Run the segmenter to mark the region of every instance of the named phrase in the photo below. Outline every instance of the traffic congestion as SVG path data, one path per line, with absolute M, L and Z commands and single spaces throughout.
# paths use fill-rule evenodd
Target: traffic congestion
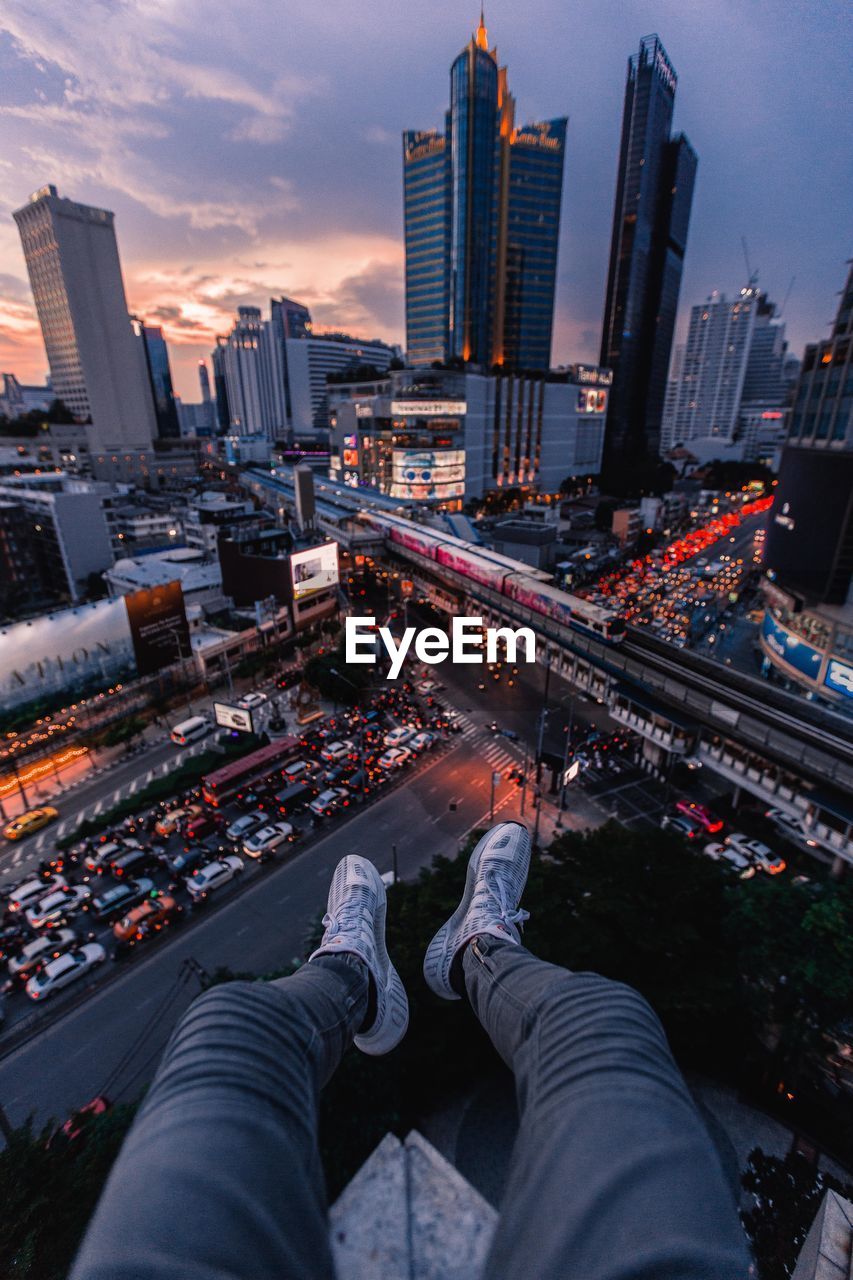
M 132 815 L 121 822 L 62 851 L 54 849 L 18 883 L 3 882 L 0 960 L 6 970 L 1 1009 L 7 1026 L 71 988 L 87 989 L 101 966 L 127 961 L 232 892 L 244 877 L 257 875 L 290 857 L 319 835 L 401 780 L 459 730 L 455 713 L 438 702 L 436 682 L 423 680 L 418 687 L 408 682 L 387 689 L 364 706 L 313 721 L 300 732 L 277 739 L 205 776 L 197 786 Z

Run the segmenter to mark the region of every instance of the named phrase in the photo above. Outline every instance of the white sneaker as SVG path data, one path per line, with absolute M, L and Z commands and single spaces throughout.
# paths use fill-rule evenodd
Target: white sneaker
M 393 1049 L 403 1037 L 408 1025 L 408 1000 L 400 977 L 389 959 L 385 944 L 386 892 L 381 876 L 371 862 L 357 855 L 348 855 L 339 862 L 333 876 L 323 923 L 325 931 L 320 945 L 309 958 L 309 962 L 322 955 L 349 953 L 359 956 L 366 965 L 375 985 L 377 1007 L 375 1021 L 368 1031 L 361 1032 L 354 1037 L 356 1046 L 368 1055 L 382 1055 Z
M 530 839 L 526 827 L 520 823 L 508 821 L 498 824 L 479 841 L 470 857 L 464 893 L 459 907 L 433 938 L 425 954 L 423 969 L 427 985 L 438 995 L 449 1000 L 460 999 L 450 982 L 451 966 L 460 949 L 475 936 L 486 934 L 519 944 L 520 936 L 517 926 L 530 917 L 518 905 L 525 886 L 530 864 Z

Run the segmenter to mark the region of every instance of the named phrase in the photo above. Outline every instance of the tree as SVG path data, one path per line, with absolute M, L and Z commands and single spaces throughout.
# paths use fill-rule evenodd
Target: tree
M 750 1153 L 747 1167 L 742 1176 L 742 1186 L 753 1198 L 753 1206 L 740 1214 L 751 1242 L 761 1280 L 788 1280 L 792 1273 L 799 1253 L 827 1189 L 835 1190 L 848 1199 L 853 1199 L 853 1185 L 844 1185 L 828 1174 L 821 1173 L 799 1153 L 790 1152 L 783 1158 L 767 1155 L 758 1147 Z
M 356 702 L 360 694 L 369 687 L 371 679 L 371 668 L 365 665 L 347 665 L 343 653 L 339 648 L 331 652 L 321 653 L 309 659 L 305 665 L 305 680 L 319 692 L 320 696 L 336 703 L 350 705 Z

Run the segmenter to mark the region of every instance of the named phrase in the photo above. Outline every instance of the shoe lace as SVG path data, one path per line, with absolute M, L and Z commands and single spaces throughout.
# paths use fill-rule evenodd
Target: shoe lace
M 361 895 L 353 894 L 340 903 L 336 913 L 325 912 L 322 922 L 324 930 L 336 933 L 346 933 L 359 929 L 362 923 L 365 901 Z
M 487 877 L 486 882 L 487 889 L 498 904 L 501 917 L 506 923 L 520 926 L 530 918 L 529 912 L 517 906 L 513 907 L 509 899 L 504 881 L 499 878 Z

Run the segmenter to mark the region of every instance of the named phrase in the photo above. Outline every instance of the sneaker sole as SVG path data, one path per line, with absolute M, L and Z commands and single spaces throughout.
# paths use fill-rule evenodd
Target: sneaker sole
M 457 951 L 465 940 L 453 941 L 454 934 L 459 931 L 470 907 L 475 885 L 479 872 L 479 859 L 492 834 L 493 828 L 477 844 L 469 860 L 464 892 L 458 908 L 436 934 L 430 943 L 425 954 L 423 965 L 424 977 L 428 987 L 438 996 L 447 1000 L 458 1000 L 462 997 L 451 987 L 449 980 L 450 970 Z M 445 977 L 445 957 L 452 946 L 452 954 L 446 968 L 447 976 Z
M 361 1052 L 373 1056 L 381 1056 L 391 1051 L 402 1039 L 408 1027 L 409 1015 L 408 999 L 401 979 L 388 955 L 385 937 L 387 898 L 385 884 L 373 863 L 366 859 L 361 859 L 372 877 L 378 896 L 378 906 L 374 927 L 376 946 L 377 965 L 385 975 L 384 990 L 384 1007 L 382 1015 L 369 1033 L 356 1035 L 353 1042 Z

